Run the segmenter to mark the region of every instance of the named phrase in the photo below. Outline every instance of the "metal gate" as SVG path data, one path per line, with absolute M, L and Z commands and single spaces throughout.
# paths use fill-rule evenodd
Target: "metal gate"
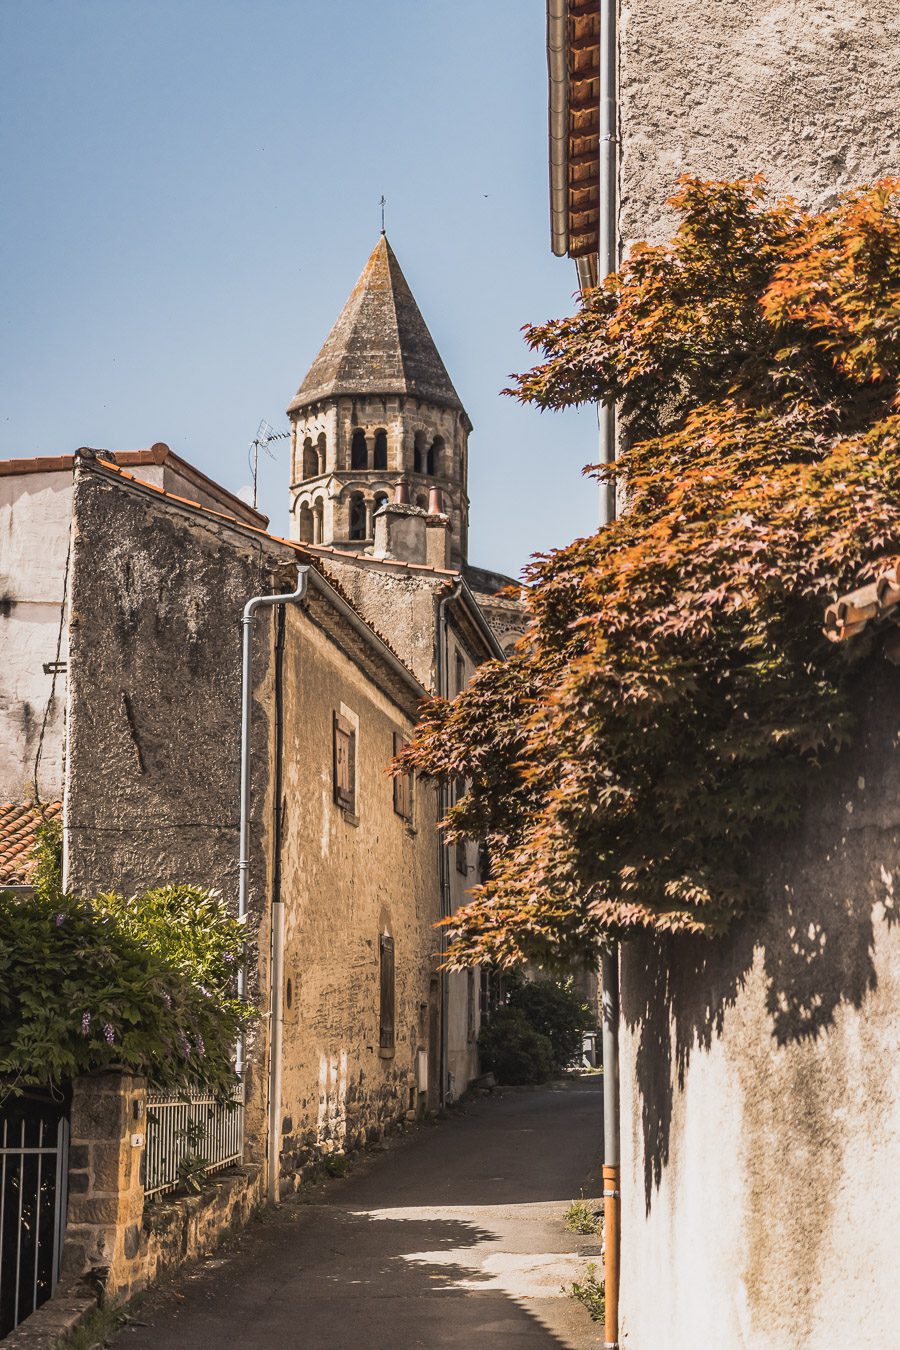
M 0 1109 L 0 1338 L 4 1337 L 50 1296 L 58 1280 L 65 1221 L 68 1141 L 69 1129 L 66 1104 L 43 1096 L 29 1094 L 17 1097 L 7 1097 Z

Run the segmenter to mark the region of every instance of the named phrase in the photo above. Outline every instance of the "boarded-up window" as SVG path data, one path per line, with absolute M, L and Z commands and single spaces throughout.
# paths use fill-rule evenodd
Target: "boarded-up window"
M 380 1049 L 385 1050 L 393 1050 L 395 1045 L 395 975 L 394 938 L 384 933 L 380 939 Z
M 336 803 L 352 814 L 356 814 L 356 735 L 354 727 L 344 718 L 335 712 L 333 727 L 333 763 L 334 799 Z
M 393 784 L 393 799 L 394 811 L 406 821 L 411 824 L 413 819 L 413 800 L 414 778 L 413 773 L 404 773 L 394 777 Z M 406 747 L 406 740 L 398 733 L 393 734 L 393 753 L 395 757 Z

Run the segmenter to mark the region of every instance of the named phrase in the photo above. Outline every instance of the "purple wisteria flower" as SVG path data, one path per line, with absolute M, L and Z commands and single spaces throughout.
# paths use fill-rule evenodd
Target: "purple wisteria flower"
M 91 1019 L 91 1013 L 87 1011 L 82 1015 L 80 1032 L 82 1036 L 86 1036 L 90 1033 Z
M 115 1032 L 113 1027 L 110 1023 L 105 1023 L 103 1029 L 104 1038 L 109 1045 L 113 1044 L 115 1040 Z
M 205 1056 L 205 1044 L 202 1035 L 197 1034 L 195 1041 L 195 1048 L 198 1054 L 201 1058 Z
M 182 1052 L 185 1058 L 189 1059 L 191 1056 L 191 1045 L 186 1035 L 182 1032 L 179 1037 L 180 1044 Z
M 162 999 L 167 1009 L 171 1010 L 172 1005 L 172 1001 L 170 995 L 166 991 L 162 991 Z
M 66 915 L 61 912 L 56 914 L 55 923 L 57 927 L 61 926 L 65 921 Z

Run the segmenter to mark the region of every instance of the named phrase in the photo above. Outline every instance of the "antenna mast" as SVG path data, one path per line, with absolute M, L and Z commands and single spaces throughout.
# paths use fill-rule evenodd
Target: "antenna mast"
M 290 431 L 277 433 L 267 421 L 263 419 L 259 424 L 255 439 L 251 442 L 249 461 L 252 479 L 252 488 L 253 496 L 252 505 L 255 510 L 257 505 L 258 471 L 259 452 L 262 448 L 268 456 L 274 460 L 274 456 L 268 448 L 271 442 L 290 437 Z

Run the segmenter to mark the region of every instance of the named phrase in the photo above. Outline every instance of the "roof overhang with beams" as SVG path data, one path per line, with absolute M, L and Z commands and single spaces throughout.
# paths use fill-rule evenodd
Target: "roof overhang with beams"
M 599 225 L 600 7 L 598 0 L 547 0 L 547 41 L 549 80 L 549 143 L 551 227 L 551 248 L 557 256 L 569 256 L 577 261 L 581 283 L 595 283 Z

